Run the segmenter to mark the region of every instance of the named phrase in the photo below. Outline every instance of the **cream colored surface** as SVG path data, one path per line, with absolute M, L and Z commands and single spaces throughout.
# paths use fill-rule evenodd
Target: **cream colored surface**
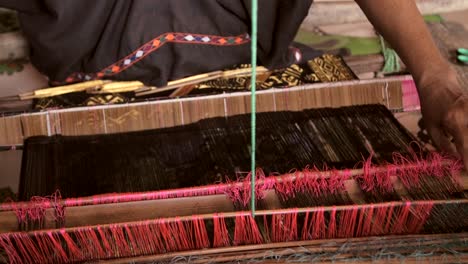
M 463 25 L 468 31 L 468 10 L 464 10 L 460 11 L 444 14 L 441 16 L 447 21 L 457 23 Z M 466 1 L 467 3 L 468 1 L 468 0 Z M 467 45 L 468 47 L 468 42 Z
M 367 21 L 365 16 L 356 3 L 352 0 L 337 1 L 315 0 L 315 2 L 310 10 L 308 15 L 304 22 L 304 28 L 310 28 L 316 26 L 323 25 L 338 24 L 360 22 Z M 464 0 L 416 0 L 420 11 L 424 14 L 445 13 L 468 9 L 468 1 Z M 379 2 L 384 0 L 375 0 Z
M 29 49 L 28 44 L 25 40 L 23 36 L 20 32 L 10 32 L 6 33 L 0 33 L 0 61 L 12 59 L 18 59 L 27 57 L 29 53 Z
M 30 63 L 24 65 L 24 69 L 19 73 L 15 73 L 12 75 L 5 75 L 7 74 L 0 75 L 0 97 L 18 96 L 19 94 L 31 92 L 38 89 L 44 88 L 48 86 L 48 82 L 46 78 L 35 69 Z

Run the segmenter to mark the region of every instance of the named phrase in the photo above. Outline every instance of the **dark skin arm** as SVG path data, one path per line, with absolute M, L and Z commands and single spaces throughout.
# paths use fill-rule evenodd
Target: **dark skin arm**
M 410 71 L 418 87 L 418 91 L 421 103 L 421 109 L 425 124 L 436 146 L 441 150 L 463 159 L 466 168 L 468 168 L 468 97 L 461 87 L 456 72 L 450 64 L 441 54 L 436 46 L 414 1 L 402 0 L 356 0 L 370 21 L 375 27 L 398 53 Z

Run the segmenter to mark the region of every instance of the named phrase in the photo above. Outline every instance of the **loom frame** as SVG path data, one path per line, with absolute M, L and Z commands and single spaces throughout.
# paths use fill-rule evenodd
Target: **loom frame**
M 0 138 L 0 145 L 7 146 L 21 146 L 24 138 L 37 135 L 52 135 L 56 134 L 71 135 L 84 135 L 135 131 L 188 124 L 210 117 L 249 113 L 250 92 L 236 92 L 236 93 L 143 102 L 121 105 L 85 107 L 52 110 L 36 113 L 26 113 L 18 115 L 0 117 L 0 129 L 18 128 L 13 134 L 11 129 Z M 411 80 L 408 76 L 403 77 L 392 77 L 368 81 L 352 81 L 346 82 L 308 85 L 286 89 L 274 89 L 258 92 L 259 112 L 293 110 L 301 110 L 306 108 L 331 107 L 337 107 L 361 104 L 380 103 L 395 111 L 407 110 L 404 94 L 408 92 L 407 85 Z M 207 254 L 222 254 L 230 251 L 237 252 L 245 252 L 255 249 L 263 250 L 287 247 L 303 247 L 308 243 L 318 243 L 324 241 L 310 241 L 306 242 L 280 243 L 276 245 L 266 244 L 258 248 L 254 246 L 230 247 L 225 250 L 182 252 L 139 258 L 129 258 L 121 260 L 108 260 L 110 264 L 131 261 L 152 261 L 167 260 L 171 257 L 177 256 L 190 255 L 195 252 Z M 118 204 L 114 204 L 78 206 L 77 215 L 83 213 L 86 208 L 90 213 L 102 210 L 101 205 L 112 211 L 125 204 L 133 208 L 137 207 L 142 211 L 148 211 L 148 208 L 159 208 L 162 200 L 136 201 Z M 145 124 L 143 114 L 149 112 L 160 114 L 166 110 L 176 117 L 173 122 L 154 124 Z M 316 104 L 310 105 L 316 91 L 324 91 L 330 95 L 335 94 L 346 94 L 350 97 L 336 102 L 329 100 L 322 104 Z M 97 116 L 102 115 L 97 119 L 102 125 L 95 126 L 83 123 L 79 124 L 68 123 L 66 118 L 75 116 L 79 120 L 87 116 Z M 0 226 L 7 226 L 11 228 L 16 220 L 16 216 L 2 205 L 3 210 L 0 214 Z M 124 120 L 119 127 L 109 128 L 107 121 L 111 119 L 117 119 L 128 116 L 133 116 Z M 193 109 L 200 106 L 211 111 L 191 114 L 183 109 Z M 352 97 L 348 89 L 364 90 L 360 96 Z M 305 98 L 295 104 L 287 101 L 295 95 L 299 98 Z M 237 102 L 238 109 L 228 111 L 230 102 Z M 440 237 L 443 235 L 423 235 L 411 237 L 420 238 Z M 467 176 L 463 174 L 463 189 L 467 190 Z M 351 181 L 347 187 L 351 193 L 356 189 Z M 173 198 L 171 202 L 179 203 L 183 198 Z M 458 237 L 467 238 L 468 234 L 462 232 Z M 373 238 L 360 238 L 355 241 L 365 241 Z M 118 114 L 112 116 L 107 114 L 113 111 Z M 14 231 L 3 229 L 0 233 Z M 210 196 L 200 198 L 211 200 Z M 371 96 L 362 96 L 368 92 Z M 263 103 L 270 100 L 270 105 Z M 53 213 L 48 212 L 50 218 Z M 393 184 L 398 185 L 397 180 Z M 460 202 L 466 203 L 466 199 Z M 132 219 L 138 221 L 143 219 Z M 194 198 L 184 198 L 190 200 Z

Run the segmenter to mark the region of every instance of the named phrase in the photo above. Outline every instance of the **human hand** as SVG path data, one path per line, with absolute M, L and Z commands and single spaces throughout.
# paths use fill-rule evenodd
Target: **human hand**
M 425 126 L 432 139 L 433 144 L 440 150 L 463 160 L 466 169 L 468 169 L 468 96 L 462 89 L 460 84 L 457 79 L 457 75 L 453 70 L 449 69 L 446 73 L 437 72 L 430 80 L 425 83 L 418 85 L 421 108 Z

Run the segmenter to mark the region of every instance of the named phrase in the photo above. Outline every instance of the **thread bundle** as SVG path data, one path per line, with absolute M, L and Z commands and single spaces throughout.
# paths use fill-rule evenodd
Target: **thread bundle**
M 278 212 L 272 215 L 260 215 L 254 219 L 246 212 L 239 213 L 235 218 L 225 218 L 221 214 L 206 220 L 195 216 L 190 219 L 161 219 L 136 223 L 46 231 L 39 231 L 31 233 L 13 233 L 0 235 L 0 246 L 5 249 L 12 263 L 55 263 L 74 262 L 165 253 L 210 248 L 259 244 L 270 242 L 282 242 L 321 239 L 346 238 L 387 235 L 413 234 L 431 230 L 426 226 L 434 206 L 433 202 L 415 203 L 408 202 L 382 205 L 367 205 L 359 207 L 344 208 L 336 207 L 332 209 L 320 208 L 304 212 L 290 210 L 286 212 Z M 449 216 L 456 216 L 456 210 L 452 209 Z M 208 228 L 209 225 L 215 228 Z

